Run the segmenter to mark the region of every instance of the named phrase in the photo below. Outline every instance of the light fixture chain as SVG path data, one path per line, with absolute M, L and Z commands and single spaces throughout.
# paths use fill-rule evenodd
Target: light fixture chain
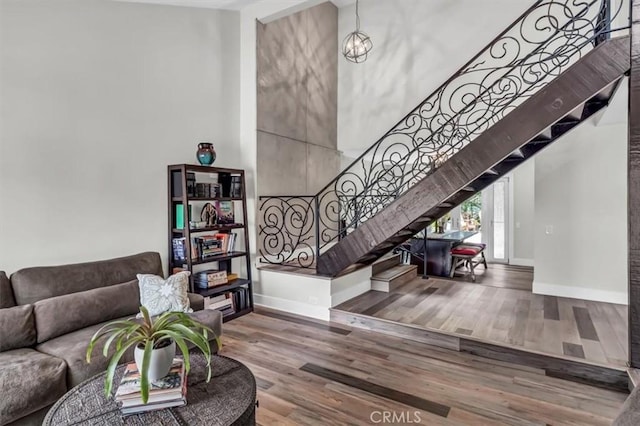
M 360 29 L 360 25 L 359 8 L 359 0 L 356 0 L 356 31 L 359 31 Z

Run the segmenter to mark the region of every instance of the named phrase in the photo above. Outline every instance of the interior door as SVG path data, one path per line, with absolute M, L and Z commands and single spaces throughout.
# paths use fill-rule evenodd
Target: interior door
M 488 245 L 484 255 L 491 261 L 497 263 L 508 263 L 509 259 L 508 243 L 509 239 L 509 198 L 509 178 L 505 177 L 498 180 L 492 185 L 483 191 L 483 217 L 486 218 L 483 222 L 483 241 Z

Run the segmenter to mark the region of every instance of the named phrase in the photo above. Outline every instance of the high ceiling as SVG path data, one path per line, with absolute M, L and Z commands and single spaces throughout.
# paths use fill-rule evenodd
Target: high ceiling
M 211 8 L 215 9 L 236 10 L 240 10 L 249 5 L 261 2 L 268 2 L 272 0 L 114 0 L 117 1 L 169 5 L 191 7 Z M 336 6 L 341 7 L 355 2 L 355 0 L 331 0 Z M 289 0 L 292 6 L 297 5 L 302 2 L 299 0 Z M 287 3 L 287 1 L 277 0 L 280 3 Z

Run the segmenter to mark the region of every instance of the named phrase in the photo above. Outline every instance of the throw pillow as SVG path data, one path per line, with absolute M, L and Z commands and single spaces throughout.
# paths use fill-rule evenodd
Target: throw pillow
M 184 271 L 171 276 L 165 280 L 160 276 L 148 274 L 138 274 L 140 294 L 140 303 L 148 310 L 150 315 L 155 316 L 169 311 L 190 313 L 194 311 L 190 307 L 187 292 L 189 285 L 189 278 L 190 272 Z M 138 313 L 138 318 L 142 315 Z

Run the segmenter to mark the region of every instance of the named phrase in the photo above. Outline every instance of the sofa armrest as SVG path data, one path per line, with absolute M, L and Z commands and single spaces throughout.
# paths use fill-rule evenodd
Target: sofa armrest
M 222 333 L 222 314 L 219 310 L 211 309 L 206 309 L 189 314 L 193 319 L 201 323 L 210 328 L 214 332 L 214 336 L 209 335 L 209 341 L 213 343 L 215 341 L 215 337 L 221 337 Z M 211 345 L 212 352 L 217 352 L 217 346 L 214 344 Z
M 204 297 L 198 294 L 194 293 L 187 293 L 187 294 L 189 301 L 190 307 L 195 311 L 200 311 L 204 309 Z

